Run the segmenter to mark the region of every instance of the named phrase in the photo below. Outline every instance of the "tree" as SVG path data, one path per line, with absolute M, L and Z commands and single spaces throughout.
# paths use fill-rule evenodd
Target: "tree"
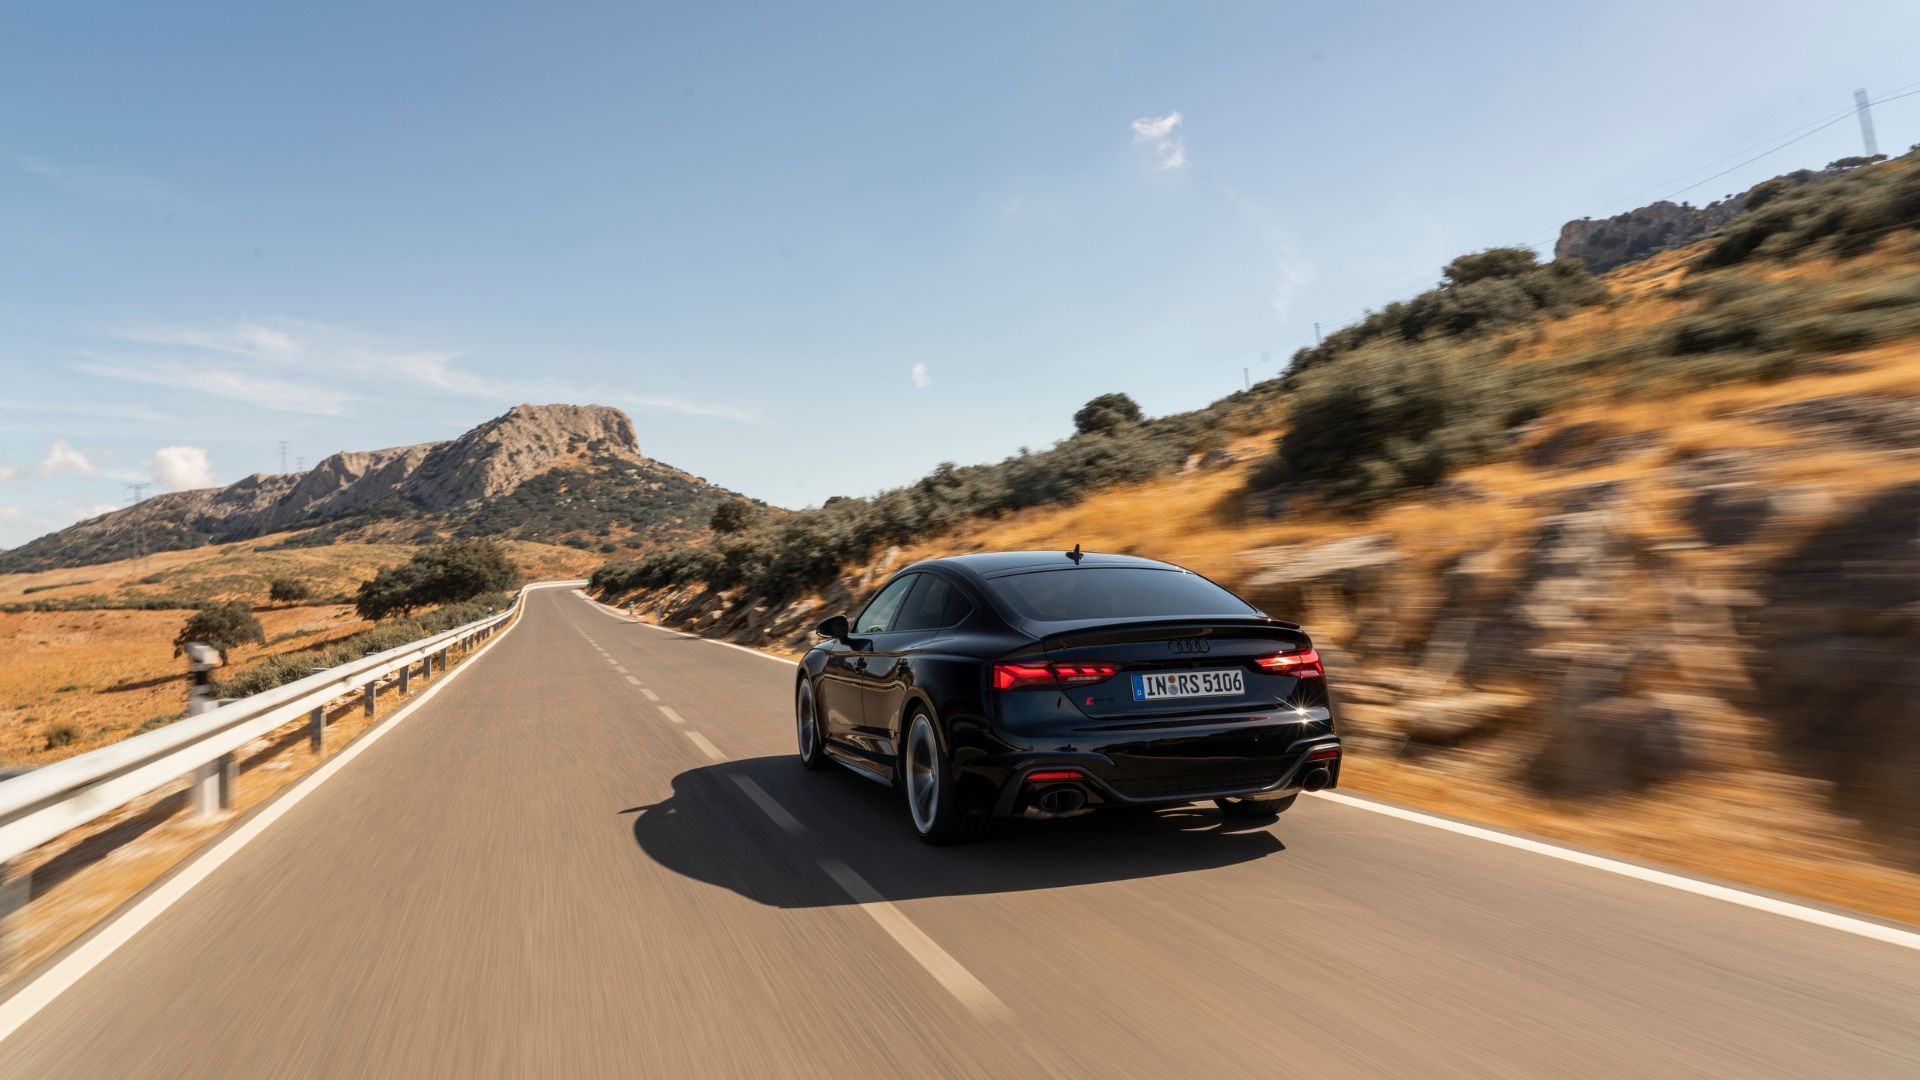
M 1776 177 L 1756 185 L 1746 194 L 1742 208 L 1747 211 L 1756 210 L 1795 189 L 1798 185 L 1784 177 Z
M 721 503 L 712 513 L 709 524 L 713 531 L 724 534 L 731 534 L 741 532 L 752 526 L 760 519 L 761 511 L 747 500 L 736 499 Z
M 1076 433 L 1085 434 L 1108 432 L 1125 424 L 1139 422 L 1145 416 L 1138 404 L 1126 393 L 1108 393 L 1093 398 L 1073 415 Z
M 1531 249 L 1516 247 L 1497 247 L 1460 256 L 1451 261 L 1443 271 L 1448 284 L 1457 287 L 1488 279 L 1517 277 L 1538 268 L 1538 258 Z
M 1844 157 L 1831 162 L 1827 165 L 1827 169 L 1849 169 L 1877 163 L 1886 160 L 1886 155 L 1882 154 L 1859 155 Z
M 295 604 L 309 599 L 313 592 L 306 582 L 297 579 L 284 577 L 275 577 L 269 580 L 269 599 L 271 603 L 286 604 Z
M 218 649 L 223 659 L 231 648 L 247 643 L 266 644 L 264 630 L 253 614 L 249 604 L 241 599 L 205 606 L 189 618 L 174 642 L 176 656 L 191 642 L 199 642 Z
M 521 577 L 502 545 L 490 540 L 466 540 L 437 545 L 415 554 L 408 563 L 380 570 L 373 579 L 362 583 L 356 596 L 355 608 L 362 617 L 376 620 L 396 614 L 406 614 L 418 608 L 463 601 L 513 588 Z

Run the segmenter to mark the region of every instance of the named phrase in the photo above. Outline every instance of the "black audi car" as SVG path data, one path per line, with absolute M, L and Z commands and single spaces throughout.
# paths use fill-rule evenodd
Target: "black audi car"
M 810 770 L 835 763 L 902 791 L 917 834 L 932 844 L 975 838 L 995 817 L 1068 817 L 1104 808 L 1170 805 L 1210 799 L 1232 817 L 1270 818 L 1289 807 L 1300 792 L 1336 786 L 1342 753 L 1323 665 L 1308 636 L 1296 624 L 1269 617 L 1217 584 L 1181 567 L 1136 557 L 1079 552 L 981 553 L 919 562 L 899 572 L 853 617 L 832 615 L 816 627 L 821 640 L 801 661 L 795 699 L 800 760 Z

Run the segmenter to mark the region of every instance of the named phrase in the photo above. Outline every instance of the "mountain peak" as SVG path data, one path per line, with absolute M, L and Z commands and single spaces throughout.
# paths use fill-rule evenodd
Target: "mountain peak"
M 631 419 L 620 409 L 600 405 L 520 404 L 449 441 L 331 454 L 307 472 L 251 475 L 226 487 L 169 493 L 93 518 L 0 554 L 0 573 L 106 561 L 139 552 L 193 547 L 327 525 L 318 535 L 330 538 L 356 529 L 388 536 L 456 533 L 607 545 L 617 536 L 642 545 L 702 530 L 715 505 L 738 496 L 642 455 Z

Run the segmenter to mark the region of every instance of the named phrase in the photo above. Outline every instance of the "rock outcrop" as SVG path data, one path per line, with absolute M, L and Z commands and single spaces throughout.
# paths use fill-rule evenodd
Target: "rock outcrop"
M 1661 201 L 1601 220 L 1582 218 L 1563 225 L 1554 249 L 1555 258 L 1579 258 L 1593 273 L 1601 273 L 1652 254 L 1699 239 L 1744 212 L 1749 201 L 1762 186 L 1786 184 L 1794 186 L 1817 183 L 1839 175 L 1845 170 L 1798 170 L 1702 207 Z

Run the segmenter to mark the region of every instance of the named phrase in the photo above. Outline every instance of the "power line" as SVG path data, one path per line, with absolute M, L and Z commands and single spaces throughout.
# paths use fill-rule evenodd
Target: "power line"
M 1663 200 L 1669 201 L 1696 188 L 1769 156 L 1855 115 L 1865 106 L 1887 103 L 1920 94 L 1920 81 L 1901 86 L 1883 97 L 1865 102 L 1857 102 L 1855 106 L 1804 124 L 1677 175 L 1670 179 L 1615 200 L 1584 216 L 1593 217 L 1624 203 L 1662 189 L 1695 173 L 1763 147 L 1768 148 L 1729 167 L 1671 192 Z M 1425 286 L 1393 297 L 1375 306 L 1369 306 L 1339 321 L 1344 325 L 1395 303 L 1410 299 L 1428 290 L 1431 286 Z M 1531 247 L 1543 236 L 1557 234 L 1561 226 L 1553 226 L 1516 242 L 1515 246 Z

